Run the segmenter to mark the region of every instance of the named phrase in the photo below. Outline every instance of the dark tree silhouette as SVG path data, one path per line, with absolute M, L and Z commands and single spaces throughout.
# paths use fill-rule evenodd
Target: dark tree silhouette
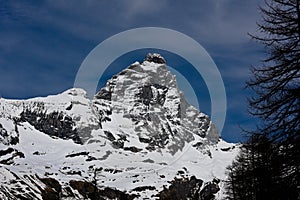
M 263 22 L 257 25 L 263 36 L 251 36 L 263 44 L 268 54 L 268 58 L 265 59 L 262 66 L 252 68 L 253 78 L 246 84 L 255 91 L 256 95 L 248 100 L 251 108 L 250 113 L 261 118 L 265 123 L 258 131 L 269 135 L 276 141 L 284 142 L 288 136 L 291 138 L 299 137 L 300 123 L 300 44 L 300 15 L 299 0 L 265 0 L 266 4 L 266 8 L 261 8 L 263 15 Z
M 267 59 L 264 60 L 263 65 L 252 69 L 253 77 L 247 84 L 257 94 L 249 100 L 252 114 L 261 118 L 264 124 L 251 134 L 262 134 L 269 138 L 273 143 L 277 145 L 277 150 L 281 156 L 280 164 L 283 166 L 280 172 L 280 181 L 285 182 L 285 186 L 286 192 L 300 194 L 300 167 L 300 147 L 300 53 L 300 0 L 265 0 L 266 7 L 261 9 L 263 15 L 263 19 L 262 23 L 258 24 L 259 30 L 263 33 L 262 36 L 251 36 L 255 39 L 264 44 L 268 55 Z
M 249 139 L 243 147 L 239 156 L 228 169 L 227 195 L 229 199 L 300 199 L 300 87 L 300 0 L 265 0 L 265 6 L 260 8 L 262 15 L 262 20 L 258 25 L 260 33 L 255 35 L 250 36 L 264 46 L 268 57 L 263 61 L 261 66 L 253 67 L 252 70 L 253 78 L 247 82 L 247 86 L 253 90 L 255 94 L 252 98 L 249 98 L 249 110 L 250 114 L 259 117 L 261 121 L 256 130 L 249 132 Z
M 255 135 L 250 137 L 248 141 L 242 146 L 239 154 L 235 160 L 232 165 L 227 168 L 227 172 L 228 178 L 226 186 L 227 199 L 234 200 L 239 200 L 274 199 L 272 200 L 288 199 L 286 194 L 282 193 L 282 187 L 280 182 L 276 180 L 278 176 L 278 172 L 280 167 L 277 162 L 278 157 L 278 153 L 269 139 L 262 135 Z M 281 188 L 280 190 L 277 189 Z

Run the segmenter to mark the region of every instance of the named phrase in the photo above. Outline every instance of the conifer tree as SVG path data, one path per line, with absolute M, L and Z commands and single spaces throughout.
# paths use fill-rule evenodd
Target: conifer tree
M 240 154 L 228 169 L 228 181 L 227 188 L 228 198 L 231 199 L 300 199 L 300 0 L 265 0 L 265 5 L 260 8 L 262 15 L 262 20 L 258 25 L 260 33 L 255 35 L 251 35 L 252 38 L 264 45 L 267 57 L 263 62 L 261 66 L 252 67 L 253 78 L 246 85 L 254 91 L 253 97 L 249 98 L 250 114 L 259 117 L 261 123 L 258 125 L 256 130 L 250 131 L 250 135 L 249 139 L 242 149 Z M 247 195 L 242 198 L 237 195 Z M 243 178 L 246 183 L 241 182 Z M 242 186 L 236 184 L 240 182 Z M 245 192 L 246 187 L 249 191 Z

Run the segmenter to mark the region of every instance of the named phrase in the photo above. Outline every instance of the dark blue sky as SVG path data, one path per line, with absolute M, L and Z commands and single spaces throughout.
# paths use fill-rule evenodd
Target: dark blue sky
M 223 78 L 227 95 L 227 116 L 222 135 L 226 141 L 236 142 L 242 140 L 243 136 L 239 126 L 247 129 L 255 126 L 255 120 L 247 114 L 247 106 L 246 97 L 252 94 L 244 88 L 245 81 L 249 79 L 249 68 L 253 65 L 257 65 L 264 56 L 263 48 L 249 38 L 246 33 L 256 33 L 256 22 L 260 20 L 258 8 L 262 0 L 243 1 L 239 0 L 194 0 L 188 1 L 166 0 L 143 0 L 139 1 L 127 0 L 112 0 L 62 1 L 58 0 L 40 1 L 16 1 L 0 1 L 0 95 L 5 98 L 21 99 L 59 93 L 73 86 L 76 74 L 83 60 L 94 47 L 104 40 L 113 35 L 129 29 L 148 26 L 169 28 L 183 33 L 191 37 L 202 45 L 213 59 L 220 71 Z M 114 66 L 126 67 L 134 60 L 143 61 L 146 51 L 141 50 L 126 54 L 114 62 Z M 201 98 L 200 108 L 204 113 L 210 114 L 210 98 L 201 77 L 198 84 L 201 91 L 197 96 Z M 169 52 L 161 52 L 166 58 L 170 66 L 187 66 L 186 76 L 189 76 L 189 64 L 183 59 Z M 103 76 L 98 86 L 105 81 Z

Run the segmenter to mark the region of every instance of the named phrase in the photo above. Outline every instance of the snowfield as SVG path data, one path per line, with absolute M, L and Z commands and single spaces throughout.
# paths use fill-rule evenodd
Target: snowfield
M 21 197 L 25 198 L 45 199 L 45 191 L 50 190 L 55 183 L 60 185 L 62 189 L 59 194 L 61 199 L 79 199 L 85 197 L 80 191 L 70 184 L 73 180 L 92 182 L 99 188 L 112 188 L 133 195 L 135 199 L 159 199 L 159 194 L 171 185 L 172 180 L 180 179 L 189 181 L 193 176 L 203 181 L 199 191 L 214 180 L 221 180 L 217 185 L 220 189 L 215 195 L 217 200 L 224 197 L 222 188 L 224 184 L 226 167 L 231 164 L 239 149 L 237 144 L 228 143 L 222 140 L 219 134 L 208 117 L 186 102 L 182 93 L 178 89 L 175 76 L 167 70 L 163 60 L 159 63 L 152 62 L 153 56 L 157 59 L 161 59 L 160 55 L 152 55 L 141 64 L 137 62 L 133 64 L 108 81 L 106 86 L 92 99 L 87 98 L 85 90 L 78 88 L 72 88 L 60 94 L 24 100 L 14 100 L 0 99 L 0 199 L 7 199 Z M 55 180 L 52 185 L 46 181 Z

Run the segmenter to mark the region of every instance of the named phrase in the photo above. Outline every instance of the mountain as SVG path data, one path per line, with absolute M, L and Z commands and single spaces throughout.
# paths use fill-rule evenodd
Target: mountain
M 218 131 L 207 115 L 202 113 L 186 101 L 183 93 L 177 88 L 176 77 L 167 70 L 165 59 L 158 54 L 148 54 L 143 63 L 136 62 L 108 80 L 106 86 L 97 93 L 93 99 L 89 99 L 83 89 L 73 88 L 57 95 L 21 100 L 0 99 L 0 199 L 7 199 L 148 199 L 210 199 L 214 197 L 222 200 L 226 166 L 231 163 L 238 151 L 238 145 L 228 143 L 222 140 Z

